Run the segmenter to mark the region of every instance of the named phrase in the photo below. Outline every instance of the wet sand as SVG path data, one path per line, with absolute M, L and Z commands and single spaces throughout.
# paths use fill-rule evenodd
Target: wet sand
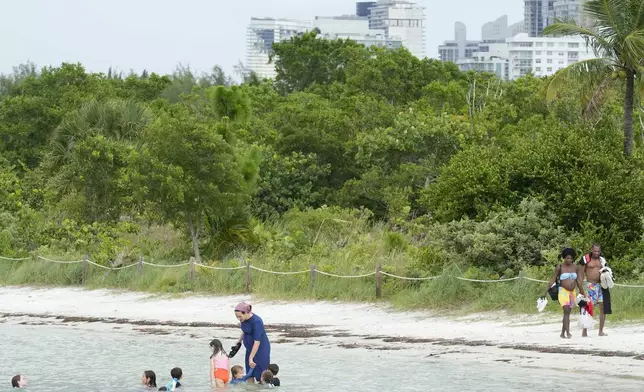
M 598 337 L 596 329 L 589 331 L 590 338 L 582 338 L 574 315 L 571 325 L 573 339 L 563 341 L 559 336 L 561 326 L 559 317 L 552 313 L 512 316 L 501 313 L 472 314 L 466 317 L 446 317 L 423 311 L 400 312 L 386 305 L 331 302 L 292 302 L 259 300 L 248 296 L 231 296 L 219 297 L 190 294 L 178 296 L 165 296 L 107 290 L 86 290 L 74 288 L 1 287 L 0 292 L 0 323 L 73 326 L 79 328 L 130 329 L 139 333 L 164 335 L 178 334 L 197 339 L 211 337 L 213 328 L 226 338 L 235 339 L 239 332 L 232 310 L 239 301 L 252 302 L 254 311 L 263 318 L 273 342 L 277 344 L 304 344 L 379 351 L 408 350 L 439 361 L 443 358 L 483 363 L 501 362 L 509 365 L 581 372 L 600 366 L 605 375 L 644 379 L 644 373 L 640 370 L 644 364 L 644 324 L 632 324 L 606 328 L 607 337 Z

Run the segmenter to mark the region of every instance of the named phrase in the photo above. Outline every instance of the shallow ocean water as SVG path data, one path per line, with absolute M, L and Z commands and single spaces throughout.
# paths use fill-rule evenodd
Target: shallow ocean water
M 159 387 L 169 381 L 169 370 L 177 365 L 184 371 L 184 392 L 209 392 L 208 340 L 172 335 L 159 336 L 139 333 L 128 330 L 96 330 L 70 326 L 40 326 L 0 324 L 0 333 L 2 337 L 2 354 L 0 358 L 0 390 L 10 390 L 10 378 L 17 373 L 25 374 L 30 382 L 28 391 L 143 391 L 139 386 L 141 373 L 145 370 L 155 370 Z M 641 381 L 537 369 L 519 368 L 503 364 L 487 365 L 431 358 L 418 351 L 376 351 L 291 344 L 272 344 L 272 361 L 280 365 L 280 378 L 283 386 L 276 390 L 285 392 L 334 391 L 366 392 L 383 390 L 392 391 L 545 391 L 585 389 L 589 388 L 594 391 L 644 391 Z M 260 390 L 258 386 L 229 387 L 233 391 Z M 243 364 L 243 350 L 232 360 L 232 364 Z M 213 331 L 213 337 L 231 335 L 220 331 Z M 227 348 L 233 342 L 227 338 L 224 343 Z M 571 356 L 571 360 L 590 360 Z

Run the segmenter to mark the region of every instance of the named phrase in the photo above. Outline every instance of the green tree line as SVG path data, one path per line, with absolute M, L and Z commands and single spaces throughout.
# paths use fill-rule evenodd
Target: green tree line
M 550 270 L 561 247 L 569 245 L 581 251 L 599 241 L 621 276 L 634 279 L 644 272 L 644 184 L 642 152 L 644 111 L 639 94 L 628 87 L 632 72 L 627 70 L 627 93 L 634 93 L 631 131 L 624 132 L 624 85 L 615 82 L 602 88 L 602 108 L 587 116 L 586 85 L 557 79 L 553 95 L 553 78 L 526 77 L 508 82 L 486 73 L 461 72 L 454 64 L 414 57 L 405 49 L 366 48 L 349 40 L 326 40 L 309 33 L 274 45 L 275 80 L 262 80 L 247 73 L 239 85 L 215 66 L 210 74 L 198 75 L 185 66 L 168 76 L 145 71 L 140 74 L 91 73 L 78 63 L 40 68 L 25 64 L 0 78 L 0 256 L 22 256 L 34 251 L 56 254 L 88 254 L 102 264 L 147 253 L 175 260 L 191 255 L 206 263 L 253 251 L 285 270 L 306 258 L 315 260 L 333 270 L 337 252 L 344 252 L 350 266 L 372 265 L 385 257 L 385 267 L 414 277 L 437 273 L 455 263 L 470 276 L 511 276 L 530 268 Z

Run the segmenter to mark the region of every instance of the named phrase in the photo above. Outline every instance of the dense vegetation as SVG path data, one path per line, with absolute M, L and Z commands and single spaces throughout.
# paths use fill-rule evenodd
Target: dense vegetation
M 69 259 L 87 254 L 98 263 L 116 265 L 140 259 L 179 262 L 193 256 L 207 264 L 234 265 L 241 256 L 259 266 L 293 271 L 315 265 L 322 270 L 335 273 L 371 272 L 379 262 L 390 273 L 420 277 L 442 273 L 484 278 L 511 277 L 522 272 L 541 279 L 549 274 L 561 248 L 569 244 L 581 251 L 600 241 L 620 280 L 638 280 L 644 273 L 642 128 L 636 120 L 633 155 L 623 155 L 623 85 L 604 90 L 602 110 L 593 116 L 582 116 L 581 87 L 573 83 L 559 88 L 555 101 L 545 100 L 549 80 L 529 77 L 506 83 L 489 74 L 461 73 L 454 64 L 414 58 L 408 51 L 365 48 L 350 41 L 317 39 L 312 33 L 275 46 L 278 77 L 270 82 L 242 72 L 243 82 L 237 86 L 216 67 L 210 75 L 196 75 L 188 68 L 180 68 L 173 75 L 89 73 L 78 63 L 40 69 L 28 64 L 0 78 L 0 255 L 14 257 L 36 254 Z M 159 290 L 203 289 L 233 291 L 244 288 L 240 278 L 205 275 L 193 284 L 176 272 L 164 271 L 142 278 L 95 277 L 94 283 Z M 393 297 L 404 292 L 407 303 L 418 305 L 456 303 L 476 293 L 454 280 L 422 284 L 391 280 L 386 282 L 386 295 Z M 4 263 L 0 283 L 79 283 L 77 267 Z M 371 282 L 337 281 L 316 291 L 318 298 L 372 298 Z M 294 294 L 298 285 L 307 293 L 308 276 L 255 285 L 255 289 Z M 636 97 L 634 119 L 642 116 L 641 98 Z M 529 296 L 544 289 L 529 282 Z

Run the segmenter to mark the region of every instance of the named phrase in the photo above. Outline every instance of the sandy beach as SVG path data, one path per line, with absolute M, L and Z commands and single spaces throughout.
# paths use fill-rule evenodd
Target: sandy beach
M 442 317 L 434 313 L 422 311 L 402 312 L 380 304 L 360 304 L 329 302 L 285 302 L 260 300 L 247 296 L 233 296 L 217 297 L 189 294 L 178 296 L 164 296 L 106 290 L 91 291 L 75 288 L 1 287 L 0 292 L 0 310 L 1 322 L 74 324 L 94 328 L 97 324 L 127 326 L 134 328 L 143 326 L 159 329 L 188 328 L 197 331 L 216 327 L 233 333 L 236 322 L 233 315 L 233 308 L 239 301 L 247 301 L 272 329 L 276 343 L 317 344 L 371 350 L 410 350 L 437 360 L 446 359 L 491 363 L 500 362 L 515 366 L 547 368 L 569 371 L 588 371 L 591 362 L 593 368 L 602 367 L 602 373 L 611 375 L 644 378 L 641 359 L 644 355 L 644 324 L 612 326 L 608 324 L 606 337 L 597 337 L 597 329 L 591 330 L 589 338 L 582 338 L 574 315 L 571 326 L 574 337 L 568 341 L 560 338 L 560 316 L 550 313 L 536 313 L 530 315 L 512 316 L 500 313 L 477 314 L 464 317 Z

